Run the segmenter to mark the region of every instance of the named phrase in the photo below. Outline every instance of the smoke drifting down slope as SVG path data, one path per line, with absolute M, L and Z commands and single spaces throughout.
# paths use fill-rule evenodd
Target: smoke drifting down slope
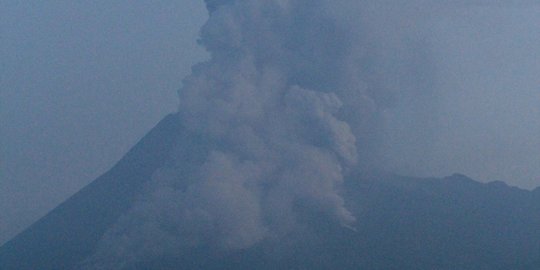
M 128 264 L 154 256 L 172 255 L 186 248 L 207 247 L 214 250 L 232 250 L 248 248 L 265 239 L 276 239 L 303 226 L 298 217 L 298 207 L 302 206 L 331 219 L 337 224 L 354 230 L 356 219 L 348 210 L 340 191 L 344 176 L 352 171 L 370 167 L 379 157 L 385 110 L 393 101 L 392 88 L 376 79 L 376 72 L 367 66 L 377 66 L 379 59 L 371 57 L 381 50 L 376 47 L 383 37 L 369 33 L 369 25 L 364 29 L 355 28 L 335 16 L 332 1 L 320 0 L 258 0 L 208 1 L 209 19 L 202 29 L 200 42 L 210 53 L 210 60 L 196 65 L 178 93 L 180 102 L 178 113 L 184 133 L 178 135 L 178 141 L 167 165 L 156 171 L 137 204 L 106 233 L 97 252 L 84 263 L 90 268 L 119 269 Z

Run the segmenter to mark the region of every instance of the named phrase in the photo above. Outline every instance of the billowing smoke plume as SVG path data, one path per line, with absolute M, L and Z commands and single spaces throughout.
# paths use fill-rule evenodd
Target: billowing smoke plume
M 148 257 L 172 254 L 186 248 L 205 247 L 220 250 L 245 249 L 263 240 L 279 237 L 302 225 L 297 213 L 299 206 L 310 209 L 342 226 L 354 229 L 356 220 L 346 207 L 340 191 L 344 176 L 352 170 L 360 170 L 379 158 L 377 152 L 383 126 L 384 111 L 392 102 L 393 86 L 400 81 L 383 82 L 377 79 L 377 68 L 385 65 L 376 41 L 381 40 L 380 35 L 369 31 L 369 26 L 347 23 L 348 18 L 336 18 L 333 0 L 206 0 L 210 17 L 202 29 L 200 42 L 210 53 L 210 60 L 194 66 L 192 74 L 184 80 L 184 85 L 179 91 L 179 117 L 185 132 L 178 135 L 178 142 L 167 165 L 155 172 L 142 198 L 103 238 L 99 250 L 88 262 L 94 268 L 116 268 Z M 370 16 L 368 10 L 356 15 Z

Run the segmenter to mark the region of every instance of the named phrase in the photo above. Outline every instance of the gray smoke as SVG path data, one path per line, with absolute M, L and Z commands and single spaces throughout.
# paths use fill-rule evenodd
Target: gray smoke
M 378 1 L 339 1 L 339 5 L 329 0 L 206 0 L 210 17 L 202 29 L 200 43 L 210 52 L 211 60 L 195 65 L 179 91 L 179 118 L 186 132 L 179 135 L 177 146 L 167 165 L 155 172 L 152 179 L 138 203 L 109 230 L 101 241 L 99 251 L 85 263 L 89 269 L 119 269 L 123 266 L 148 258 L 174 254 L 185 248 L 206 247 L 218 250 L 231 250 L 248 248 L 265 239 L 278 238 L 302 225 L 297 212 L 298 204 L 308 208 L 346 227 L 354 229 L 356 220 L 346 207 L 340 191 L 345 176 L 352 171 L 369 169 L 378 164 L 382 164 L 386 121 L 392 117 L 389 108 L 397 108 L 394 113 L 424 114 L 430 107 L 414 110 L 414 101 L 401 108 L 397 99 L 403 100 L 429 92 L 429 80 L 407 80 L 418 69 L 426 68 L 425 59 L 429 49 L 422 39 L 422 31 L 418 26 L 425 13 L 418 11 L 418 5 L 409 3 L 385 3 Z

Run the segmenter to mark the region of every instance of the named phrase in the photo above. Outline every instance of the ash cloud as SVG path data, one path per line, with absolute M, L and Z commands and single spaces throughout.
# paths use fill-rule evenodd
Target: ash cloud
M 336 10 L 334 2 L 323 0 L 214 0 L 206 0 L 210 17 L 201 30 L 200 44 L 210 52 L 210 60 L 196 65 L 180 90 L 178 115 L 186 133 L 179 135 L 177 146 L 167 165 L 155 172 L 139 202 L 105 234 L 96 253 L 84 263 L 90 269 L 117 269 L 147 258 L 172 255 L 186 248 L 207 247 L 217 250 L 234 250 L 248 248 L 266 239 L 279 238 L 302 225 L 298 218 L 297 205 L 301 204 L 345 227 L 354 229 L 356 218 L 347 208 L 340 191 L 345 176 L 353 171 L 372 169 L 383 160 L 385 128 L 389 108 L 398 107 L 395 99 L 407 97 L 418 84 L 402 79 L 425 63 L 418 62 L 414 67 L 396 64 L 403 60 L 409 62 L 423 56 L 411 55 L 412 59 L 402 59 L 397 47 L 418 51 L 420 33 L 415 25 L 393 30 L 417 10 L 410 4 L 379 6 L 377 1 L 345 1 L 338 6 L 350 7 L 349 11 Z M 379 26 L 383 14 L 390 16 L 392 22 Z M 410 8 L 406 13 L 397 13 L 398 8 Z M 416 91 L 428 91 L 427 86 Z M 408 18 L 413 25 L 416 19 Z

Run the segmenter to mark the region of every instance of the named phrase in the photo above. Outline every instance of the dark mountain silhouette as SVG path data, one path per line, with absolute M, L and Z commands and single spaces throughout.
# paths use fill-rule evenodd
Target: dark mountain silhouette
M 172 114 L 165 118 L 120 160 L 113 168 L 77 193 L 0 248 L 0 269 L 69 269 L 92 252 L 101 236 L 130 206 L 145 182 L 157 168 L 163 165 L 175 140 L 174 134 L 178 134 L 180 127 Z
M 345 228 L 318 213 L 298 205 L 298 211 L 303 228 L 279 239 L 266 240 L 246 250 L 221 253 L 204 247 L 186 250 L 179 255 L 162 257 L 132 265 L 127 269 L 401 269 L 531 269 L 540 270 L 540 188 L 530 191 L 508 186 L 504 182 L 479 183 L 465 176 L 457 174 L 444 178 L 415 178 L 380 173 L 376 174 L 351 174 L 346 181 L 343 194 L 349 210 L 357 217 L 355 229 Z M 23 232 L 0 248 L 0 270 L 40 269 L 44 270 L 75 269 L 79 263 L 93 253 L 102 235 L 132 204 L 153 172 L 164 164 L 182 129 L 174 115 L 168 115 L 108 172 L 80 191 Z

